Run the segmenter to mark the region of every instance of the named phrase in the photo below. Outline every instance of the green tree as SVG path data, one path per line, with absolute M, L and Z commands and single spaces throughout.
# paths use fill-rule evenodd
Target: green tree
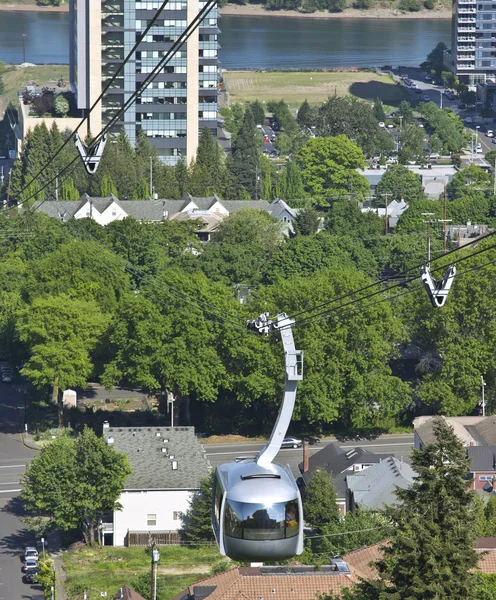
M 336 492 L 330 474 L 324 469 L 315 471 L 306 489 L 304 503 L 304 510 L 305 522 L 309 524 L 311 528 L 319 531 L 325 526 L 336 523 L 341 519 L 337 499 Z
M 400 104 L 395 118 L 399 124 L 400 123 L 399 118 L 401 115 L 402 119 L 402 124 L 404 125 L 413 121 L 413 110 L 411 104 L 407 100 L 403 100 Z
M 76 386 L 84 387 L 93 368 L 90 355 L 106 327 L 106 319 L 94 301 L 75 300 L 66 295 L 62 294 L 55 297 L 37 298 L 25 309 L 18 314 L 17 329 L 18 338 L 28 347 L 28 360 L 20 372 L 38 389 L 52 385 L 52 402 L 58 407 L 59 419 L 59 426 L 63 428 L 63 408 L 60 390 Z
M 315 112 L 310 106 L 306 98 L 298 110 L 297 117 L 297 121 L 300 126 L 308 128 L 315 124 Z
M 284 173 L 283 197 L 288 200 L 302 200 L 305 196 L 301 171 L 296 160 L 291 159 L 287 163 Z
M 212 527 L 212 493 L 214 472 L 201 481 L 199 491 L 195 493 L 192 497 L 190 506 L 186 513 L 181 514 L 182 528 L 182 533 L 188 542 L 196 543 L 200 542 L 213 541 L 214 537 Z
M 80 194 L 74 184 L 74 180 L 70 177 L 66 177 L 63 181 L 60 187 L 59 196 L 60 200 L 65 201 L 70 201 L 79 200 Z
M 386 120 L 386 114 L 384 110 L 383 104 L 381 99 L 377 97 L 374 102 L 373 107 L 373 112 L 375 117 L 378 121 L 383 122 Z
M 320 214 L 314 209 L 309 208 L 307 209 L 301 209 L 293 223 L 295 234 L 305 236 L 315 234 L 319 229 L 321 218 Z
M 250 104 L 250 108 L 252 112 L 255 123 L 263 125 L 265 120 L 265 111 L 263 106 L 261 102 L 256 100 Z
M 302 178 L 305 190 L 314 200 L 323 203 L 326 199 L 347 196 L 364 197 L 369 191 L 369 187 L 365 178 L 356 171 L 357 168 L 363 168 L 365 164 L 365 158 L 359 147 L 348 139 L 344 134 L 330 138 L 315 138 L 308 140 L 298 155 L 298 161 L 301 166 Z
M 276 138 L 274 145 L 277 150 L 283 155 L 287 155 L 291 152 L 293 144 L 290 136 L 284 132 L 281 132 Z
M 427 56 L 426 61 L 421 64 L 421 68 L 429 72 L 429 73 L 433 72 L 439 78 L 444 68 L 444 53 L 448 48 L 443 42 L 439 42 L 431 52 Z
M 102 197 L 107 197 L 111 195 L 118 196 L 118 192 L 116 187 L 110 174 L 103 175 L 101 182 L 100 193 Z
M 260 165 L 261 152 L 260 148 L 261 144 L 261 139 L 255 124 L 251 110 L 248 107 L 245 112 L 243 123 L 232 145 L 232 152 L 229 158 L 229 169 L 234 178 L 236 179 L 239 191 L 243 189 L 247 191 L 252 199 L 255 195 L 257 186 L 257 171 Z
M 388 204 L 392 201 L 404 199 L 409 204 L 417 201 L 423 199 L 423 190 L 420 177 L 402 165 L 392 165 L 385 172 L 377 186 L 375 196 L 382 207 L 386 199 Z
M 479 554 L 473 549 L 475 538 L 472 495 L 468 490 L 466 475 L 470 467 L 463 444 L 446 421 L 439 418 L 434 425 L 435 442 L 426 446 L 422 451 L 412 450 L 412 466 L 418 476 L 409 488 L 395 490 L 400 502 L 385 511 L 395 526 L 391 536 L 389 545 L 384 548 L 384 559 L 377 564 L 384 585 L 391 597 L 402 598 L 475 599 L 474 576 L 472 571 L 477 565 Z
M 75 440 L 62 437 L 45 446 L 27 467 L 22 482 L 21 502 L 27 514 L 26 522 L 31 526 L 42 531 L 58 530 L 65 531 L 76 528 L 81 529 L 87 543 L 93 545 L 95 540 L 94 536 L 99 517 L 120 508 L 118 501 L 127 477 L 132 472 L 126 456 L 117 452 L 109 446 L 90 429 L 85 428 Z
M 54 103 L 54 108 L 57 115 L 61 117 L 65 117 L 69 111 L 69 103 L 67 99 L 61 94 L 56 96 Z

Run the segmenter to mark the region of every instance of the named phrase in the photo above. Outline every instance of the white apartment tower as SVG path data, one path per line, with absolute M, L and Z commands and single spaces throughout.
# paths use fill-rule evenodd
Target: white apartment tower
M 494 80 L 496 75 L 496 3 L 486 0 L 453 0 L 452 27 L 452 46 L 450 60 L 450 66 L 453 72 L 465 83 L 470 86 L 490 80 Z
M 215 138 L 217 126 L 218 64 L 217 54 L 218 46 L 217 7 L 214 7 L 175 55 L 113 126 L 112 132 L 118 133 L 123 126 L 133 146 L 135 142 L 137 131 L 142 130 L 165 164 L 174 165 L 180 157 L 185 157 L 188 163 L 195 157 L 200 133 L 206 127 L 210 127 Z M 70 79 L 77 98 L 77 106 L 85 115 L 141 36 L 163 2 L 156 0 L 70 0 Z M 146 78 L 205 4 L 204 0 L 170 0 L 159 17 L 104 97 L 101 103 L 90 115 L 90 130 L 94 136 L 107 124 Z

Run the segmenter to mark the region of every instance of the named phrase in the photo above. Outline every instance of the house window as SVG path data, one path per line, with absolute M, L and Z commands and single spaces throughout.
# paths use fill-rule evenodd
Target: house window
M 479 481 L 492 481 L 492 480 L 494 476 L 492 475 L 485 475 L 483 476 L 479 476 Z
M 173 511 L 173 520 L 175 521 L 180 520 L 181 516 L 181 511 Z
M 148 514 L 147 517 L 147 525 L 150 526 L 156 526 L 156 514 Z

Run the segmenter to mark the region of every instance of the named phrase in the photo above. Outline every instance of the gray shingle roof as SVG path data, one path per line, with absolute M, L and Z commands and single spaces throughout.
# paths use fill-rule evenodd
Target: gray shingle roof
M 38 201 L 33 204 L 34 211 L 42 212 L 48 215 L 48 216 L 60 219 L 65 215 L 65 218 L 69 219 L 73 217 L 76 212 L 85 204 L 86 200 L 80 200 L 76 201 L 70 201 L 66 202 L 56 201 Z
M 475 472 L 490 471 L 496 472 L 496 446 L 471 446 L 467 448 L 467 453 L 468 457 L 471 461 L 471 470 Z
M 127 455 L 133 472 L 126 481 L 124 490 L 143 490 L 186 489 L 190 490 L 199 488 L 201 479 L 207 476 L 210 470 L 210 466 L 202 447 L 195 436 L 193 427 L 136 427 L 105 428 L 103 434 L 108 444 L 111 437 L 114 449 Z M 173 460 L 177 462 L 177 470 L 172 469 Z
M 387 505 L 394 503 L 397 499 L 395 493 L 396 487 L 405 489 L 411 485 L 417 475 L 410 465 L 390 456 L 385 460 L 366 469 L 358 473 L 347 476 L 346 481 L 348 489 L 353 492 L 354 502 L 371 509 L 382 509 Z
M 352 473 L 348 470 L 356 464 L 375 464 L 390 457 L 387 455 L 383 455 L 375 454 L 363 448 L 357 448 L 347 451 L 344 450 L 334 443 L 331 443 L 309 457 L 309 470 L 301 475 L 308 486 L 314 472 L 320 469 L 324 469 L 333 476 L 333 483 L 339 498 L 346 496 L 346 477 Z M 303 472 L 303 463 L 299 463 L 300 472 Z

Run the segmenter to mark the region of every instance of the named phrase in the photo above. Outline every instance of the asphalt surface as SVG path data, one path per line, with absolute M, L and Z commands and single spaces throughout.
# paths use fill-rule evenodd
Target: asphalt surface
M 21 422 L 23 421 L 24 404 L 23 393 L 13 384 L 0 383 L 0 412 L 2 416 L 0 424 L 0 600 L 8 600 L 27 599 L 42 600 L 44 596 L 40 586 L 31 586 L 22 582 L 21 564 L 21 556 L 23 549 L 26 545 L 34 545 L 35 540 L 33 534 L 26 529 L 19 520 L 21 512 L 17 497 L 21 488 L 20 481 L 25 469 L 26 463 L 37 453 L 23 445 L 19 432 L 20 428 L 18 414 Z
M 350 442 L 342 442 L 329 438 L 323 439 L 321 443 L 309 446 L 310 456 L 322 449 L 327 443 L 334 442 L 344 449 L 348 450 L 357 447 L 365 448 L 374 453 L 384 454 L 389 453 L 410 463 L 410 454 L 413 447 L 413 434 L 392 434 L 390 435 L 383 435 L 373 440 L 361 440 Z M 204 447 L 208 458 L 213 466 L 232 461 L 237 457 L 246 456 L 255 456 L 259 450 L 263 447 L 263 443 L 248 442 L 233 444 L 205 444 Z M 301 476 L 297 465 L 303 460 L 303 451 L 301 447 L 297 449 L 282 449 L 278 454 L 275 460 L 282 464 L 289 464 L 295 477 Z

